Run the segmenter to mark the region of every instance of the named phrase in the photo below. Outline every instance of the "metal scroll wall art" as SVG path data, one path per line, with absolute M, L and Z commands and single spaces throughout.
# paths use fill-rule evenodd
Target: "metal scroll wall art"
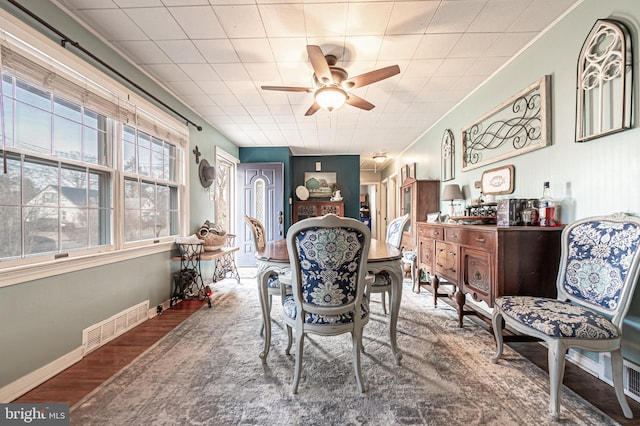
M 441 181 L 448 181 L 454 179 L 454 151 L 455 147 L 454 142 L 454 137 L 453 133 L 450 129 L 446 129 L 443 136 L 441 150 Z
M 478 120 L 462 130 L 463 150 L 463 171 L 469 170 L 545 147 L 551 143 L 551 125 L 550 90 L 551 76 L 547 75 L 512 97 Z
M 627 29 L 622 23 L 612 20 L 597 20 L 584 43 L 578 62 L 577 97 L 576 142 L 582 142 L 608 134 L 631 128 L 632 94 L 633 90 L 632 86 L 633 67 L 631 38 Z

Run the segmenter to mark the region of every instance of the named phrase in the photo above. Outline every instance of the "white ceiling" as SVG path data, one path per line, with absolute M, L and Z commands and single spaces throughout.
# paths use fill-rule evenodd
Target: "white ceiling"
M 360 154 L 362 170 L 373 169 L 372 154 L 385 153 L 391 158 L 396 157 L 441 117 L 579 0 L 436 0 L 414 1 L 258 0 L 57 0 L 77 19 L 112 44 L 134 63 L 151 75 L 236 145 L 246 147 L 289 146 L 294 155 Z M 337 66 L 343 67 L 353 76 L 390 65 L 399 64 L 401 74 L 352 91 L 376 106 L 367 112 L 348 105 L 330 113 L 322 110 L 309 117 L 303 116 L 314 100 L 313 93 L 262 91 L 261 85 L 311 86 L 313 72 L 306 53 L 307 44 L 319 45 L 325 54 L 334 54 L 338 59 Z

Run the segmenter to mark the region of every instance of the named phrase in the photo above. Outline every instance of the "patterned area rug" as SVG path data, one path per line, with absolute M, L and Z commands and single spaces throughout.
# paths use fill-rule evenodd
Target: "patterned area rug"
M 363 395 L 358 392 L 353 370 L 350 335 L 331 337 L 308 336 L 305 340 L 303 371 L 298 394 L 292 396 L 290 389 L 295 357 L 285 355 L 286 333 L 282 325 L 280 299 L 274 297 L 272 343 L 267 362 L 263 364 L 258 355 L 262 347 L 259 304 L 255 280 L 245 275 L 240 284 L 230 278 L 214 285 L 213 308 L 202 308 L 106 383 L 71 409 L 71 425 L 217 425 L 240 424 L 279 425 L 535 425 L 554 424 L 548 415 L 548 374 L 505 346 L 506 359 L 495 365 L 489 361 L 495 350 L 492 336 L 481 326 L 466 319 L 464 328 L 458 328 L 455 310 L 442 301 L 435 309 L 429 293 L 413 294 L 409 280 L 405 282 L 398 328 L 398 343 L 404 354 L 401 367 L 395 365 L 389 343 L 388 318 L 383 313 L 379 295 L 373 295 L 371 319 L 364 332 L 365 353 L 362 357 L 363 378 L 368 389 Z M 611 425 L 617 423 L 565 387 L 561 397 L 561 425 Z

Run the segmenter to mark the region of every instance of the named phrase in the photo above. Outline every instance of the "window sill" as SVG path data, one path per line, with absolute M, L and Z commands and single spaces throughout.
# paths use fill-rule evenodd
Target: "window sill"
M 109 264 L 172 250 L 174 247 L 174 241 L 167 241 L 141 247 L 128 248 L 101 253 L 91 254 L 82 256 L 66 258 L 62 258 L 30 265 L 26 265 L 4 268 L 0 268 L 0 288 L 39 279 Z

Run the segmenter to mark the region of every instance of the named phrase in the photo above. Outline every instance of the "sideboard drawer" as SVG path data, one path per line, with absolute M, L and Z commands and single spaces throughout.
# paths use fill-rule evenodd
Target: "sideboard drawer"
M 444 230 L 445 234 L 445 241 L 454 243 L 459 244 L 463 243 L 464 241 L 466 230 L 458 228 L 447 228 Z
M 472 230 L 464 230 L 464 239 L 463 244 L 475 248 L 485 250 L 491 252 L 495 252 L 496 244 L 496 238 L 494 233 L 485 232 Z
M 417 223 L 418 237 L 421 238 L 428 238 L 436 240 L 444 240 L 444 231 L 443 227 L 437 226 L 428 225 L 424 223 Z

